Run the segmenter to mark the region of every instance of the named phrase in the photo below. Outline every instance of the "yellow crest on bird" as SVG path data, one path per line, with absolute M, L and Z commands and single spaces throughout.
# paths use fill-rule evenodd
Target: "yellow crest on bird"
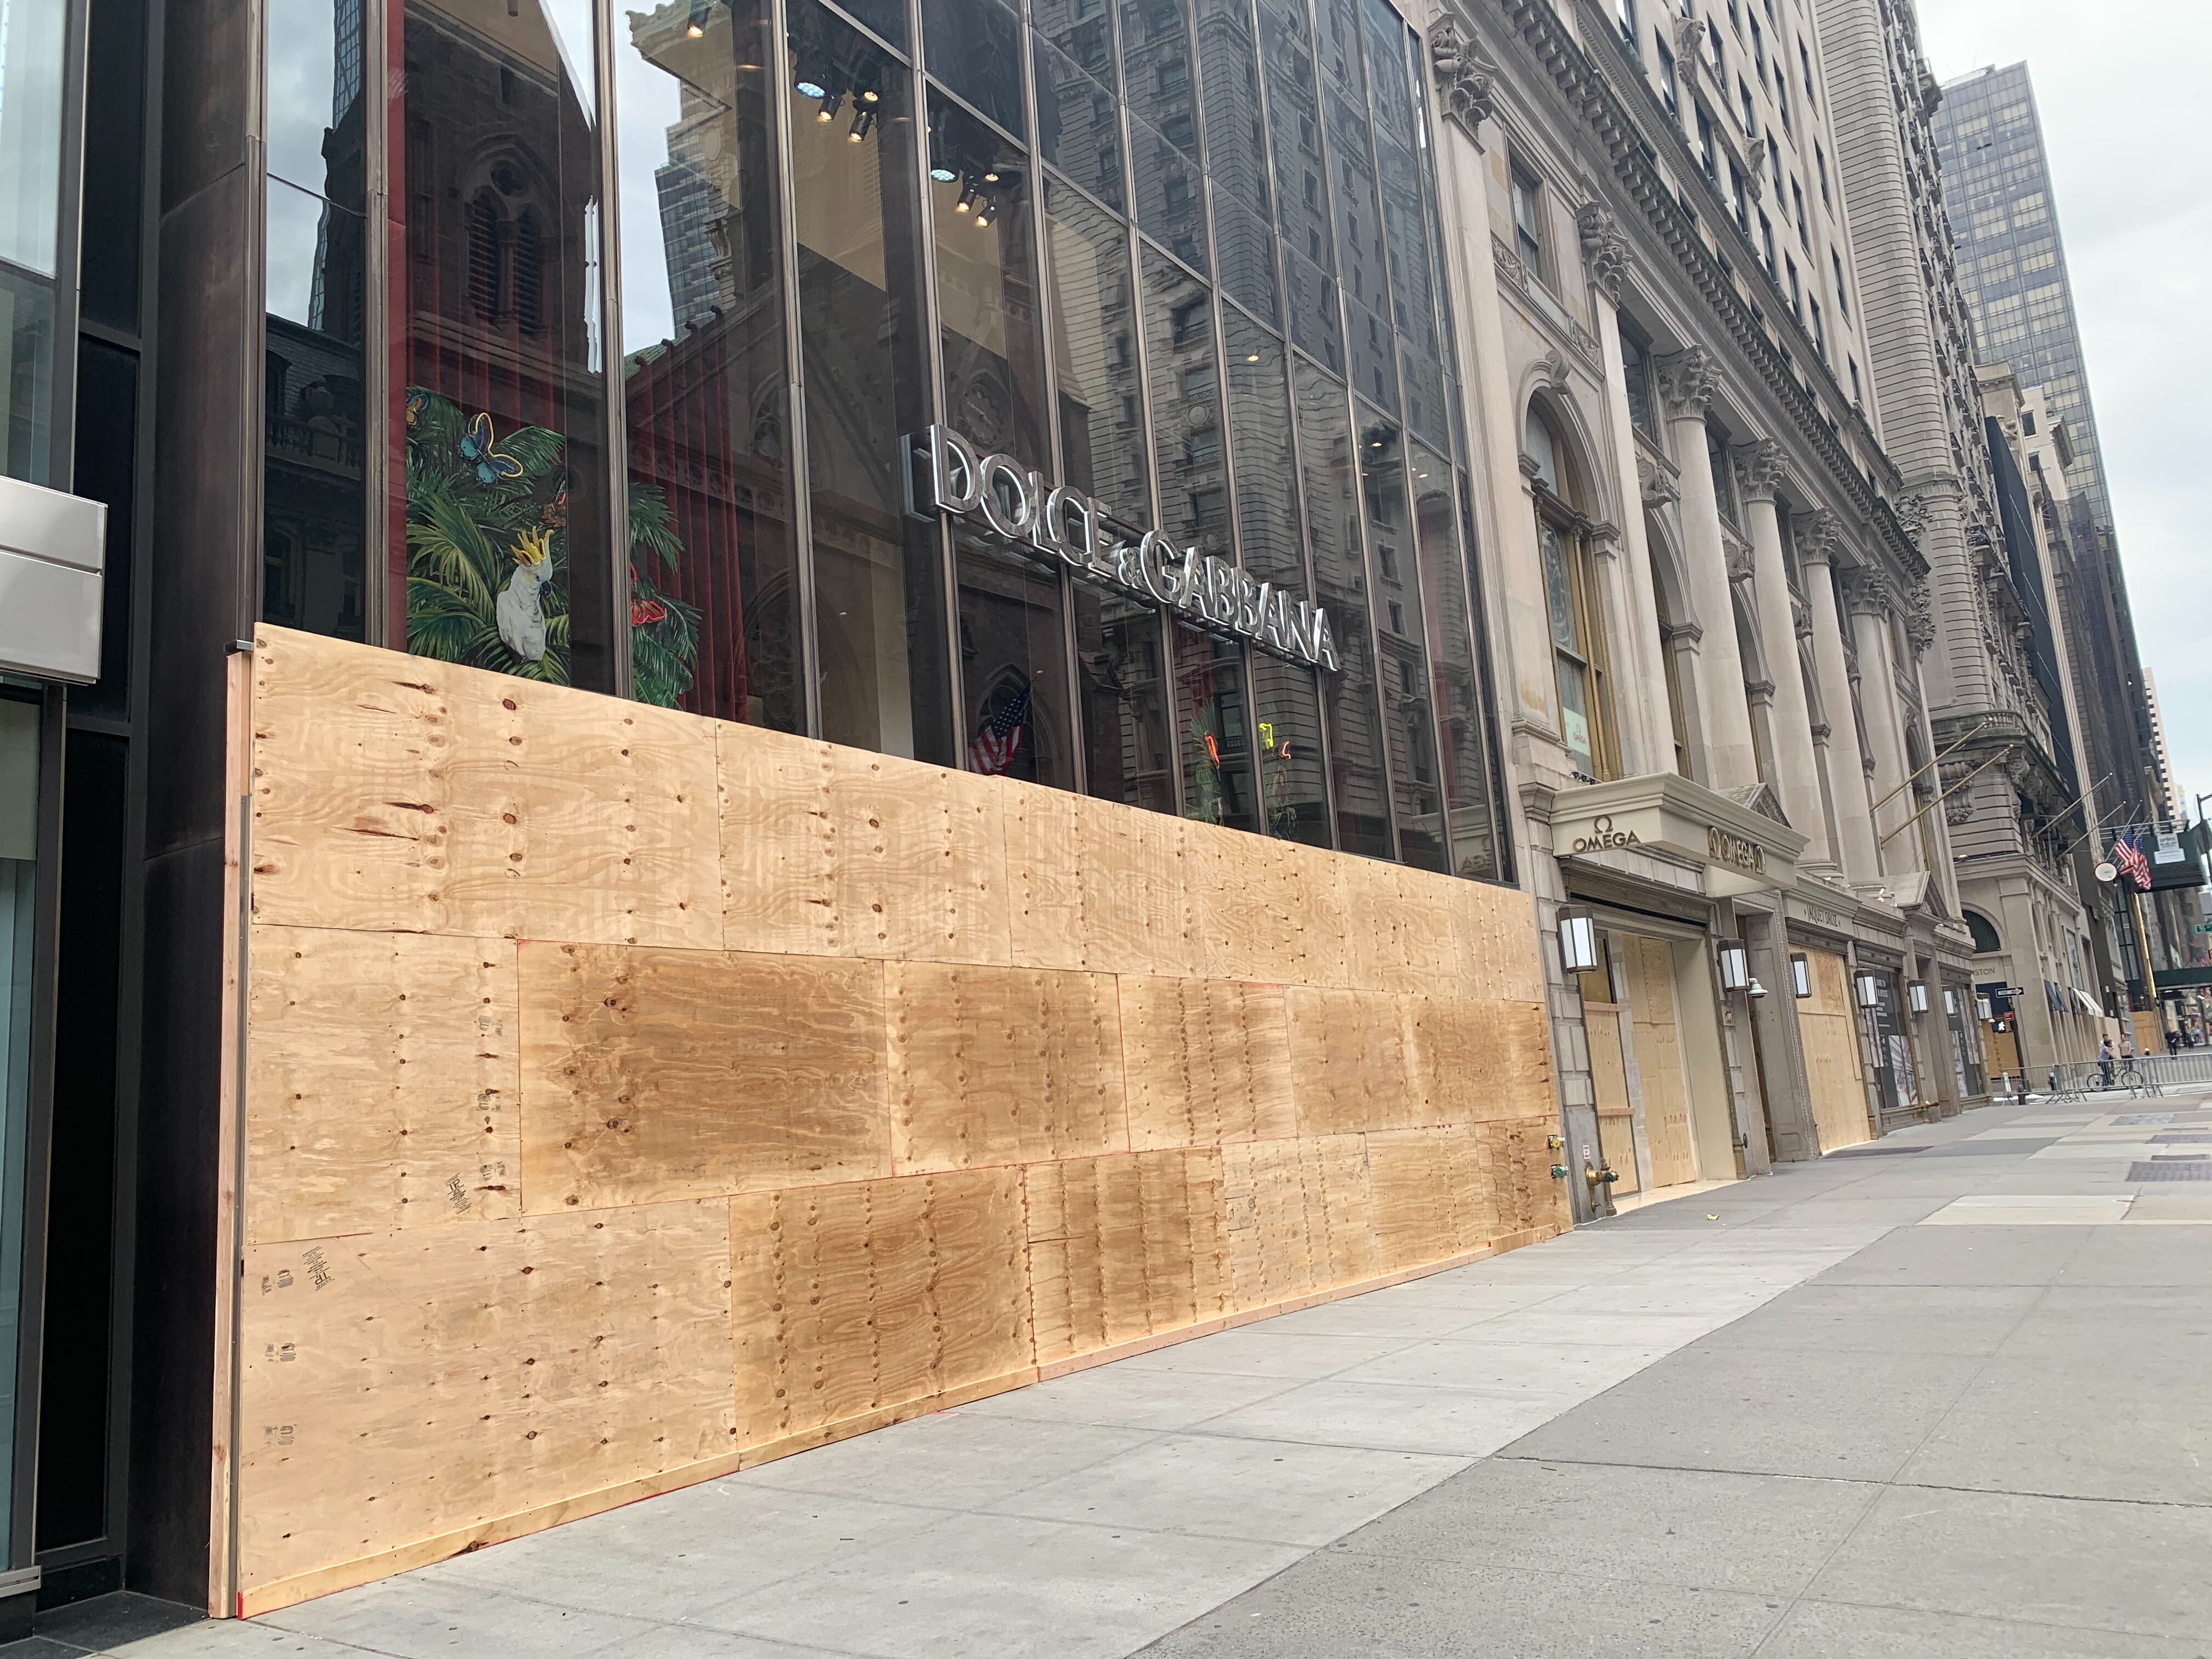
M 512 556 L 519 565 L 536 565 L 544 563 L 549 556 L 550 532 L 541 529 L 523 530 L 512 549 Z

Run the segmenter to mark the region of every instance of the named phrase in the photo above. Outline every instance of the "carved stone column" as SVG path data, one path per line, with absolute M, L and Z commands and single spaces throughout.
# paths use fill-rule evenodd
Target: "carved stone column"
M 1833 516 L 1823 510 L 1814 514 L 1798 543 L 1808 598 L 1815 671 L 1831 735 L 1825 750 L 1830 764 L 1829 794 L 1836 813 L 1838 845 L 1835 850 L 1849 883 L 1870 884 L 1880 876 L 1880 865 L 1857 737 L 1841 624 L 1832 570 L 1838 532 Z
M 1708 459 L 1705 417 L 1713 393 L 1713 363 L 1704 349 L 1694 347 L 1655 361 L 1655 377 L 1668 420 L 1678 469 L 1687 584 L 1704 636 L 1699 657 L 1700 698 L 1711 787 L 1724 791 L 1755 784 L 1759 774 L 1717 501 Z
M 1791 827 L 1809 837 L 1802 861 L 1816 866 L 1832 862 L 1812 742 L 1808 708 L 1796 643 L 1795 625 L 1776 501 L 1776 489 L 1782 469 L 1781 447 L 1771 439 L 1737 447 L 1733 459 L 1746 506 L 1753 556 L 1753 598 L 1759 632 L 1774 685 L 1772 730 L 1777 790 Z
M 1918 842 L 1913 834 L 1895 834 L 1917 810 L 1911 790 L 1900 788 L 1905 775 L 1902 712 L 1897 696 L 1890 616 L 1895 602 L 1887 580 L 1871 569 L 1856 568 L 1844 574 L 1844 600 L 1850 612 L 1860 664 L 1863 708 L 1875 769 L 1871 781 L 1874 799 L 1883 803 L 1874 811 L 1874 824 L 1883 874 L 1902 873 L 1923 868 Z

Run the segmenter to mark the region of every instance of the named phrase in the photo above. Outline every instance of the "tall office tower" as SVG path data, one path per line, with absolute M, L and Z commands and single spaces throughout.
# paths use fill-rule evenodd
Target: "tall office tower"
M 2074 458 L 2066 470 L 2075 553 L 2090 580 L 2080 599 L 2078 625 L 2112 633 L 2110 657 L 2124 683 L 2079 687 L 2085 707 L 2122 716 L 2103 745 L 2119 797 L 2107 805 L 2126 822 L 2162 816 L 2154 738 L 2124 577 L 2045 145 L 2027 64 L 1984 70 L 1946 84 L 1931 125 L 1941 158 L 1947 209 L 1955 246 L 1959 288 L 1972 317 L 1980 362 L 2008 363 L 2022 387 L 2039 388 L 2050 412 L 2065 423 Z
M 1838 160 L 1866 319 L 1877 434 L 1902 477 L 1897 507 L 1928 567 L 1934 647 L 1925 661 L 1931 732 L 1964 920 L 1975 935 L 1975 979 L 2001 1018 L 1990 1047 L 1995 1067 L 2039 1067 L 2094 1053 L 2097 1033 L 2078 1003 L 2060 994 L 2065 962 L 2090 931 L 2068 843 L 2077 839 L 2080 783 L 2027 482 L 2002 430 L 1990 426 L 1952 226 L 1947 222 L 1933 124 L 1942 98 L 1922 55 L 1912 0 L 1819 0 L 1814 11 L 1837 129 Z

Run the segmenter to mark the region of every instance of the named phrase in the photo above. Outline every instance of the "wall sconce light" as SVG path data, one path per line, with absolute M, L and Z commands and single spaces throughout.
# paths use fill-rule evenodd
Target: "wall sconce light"
M 1761 982 L 1755 977 L 1750 981 L 1747 992 L 1748 997 L 1753 1000 L 1764 999 L 1769 994 Z
M 1959 1012 L 1959 1002 L 1957 992 L 1954 988 L 1946 988 L 1944 992 L 1945 1009 L 1948 1016 L 1955 1017 Z
M 1924 1015 L 1929 1011 L 1929 988 L 1925 982 L 1915 981 L 1908 983 L 1907 989 L 1908 1005 L 1912 1013 Z
M 1862 1008 L 1873 1009 L 1878 1007 L 1881 1000 L 1880 981 L 1872 973 L 1861 973 L 1855 977 L 1857 1003 Z
M 1790 958 L 1793 994 L 1799 1000 L 1809 999 L 1813 994 L 1808 959 L 1804 954 L 1793 954 Z
M 1983 1023 L 1989 1023 L 1994 1020 L 1993 1006 L 1990 999 L 1985 995 L 1978 995 L 1975 1000 L 1978 1017 Z
M 1724 992 L 1745 991 L 1749 983 L 1747 950 L 1741 940 L 1722 940 L 1717 946 L 1717 962 L 1722 987 Z
M 1563 969 L 1570 975 L 1595 971 L 1598 966 L 1595 923 L 1592 913 L 1583 906 L 1563 907 L 1558 913 L 1559 944 Z

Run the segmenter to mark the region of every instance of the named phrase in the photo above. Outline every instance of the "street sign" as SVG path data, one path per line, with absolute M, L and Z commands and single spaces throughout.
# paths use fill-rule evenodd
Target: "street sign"
M 2003 988 L 2002 994 L 2008 999 L 2019 999 L 2025 995 L 2025 990 L 2022 987 L 2008 985 Z

